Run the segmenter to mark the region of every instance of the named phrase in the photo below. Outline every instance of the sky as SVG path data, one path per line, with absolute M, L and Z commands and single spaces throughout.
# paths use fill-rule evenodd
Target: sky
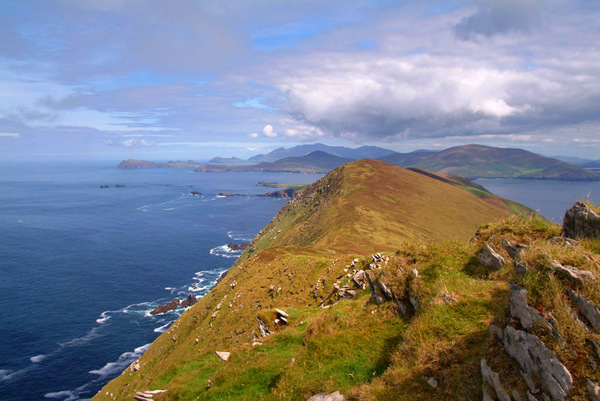
M 316 0 L 0 0 L 0 160 L 79 160 L 84 159 L 205 160 L 214 156 L 247 157 L 275 149 L 316 142 L 352 147 L 375 145 L 402 152 L 424 149 L 435 150 L 470 143 L 526 149 L 541 154 L 600 159 L 600 3 L 596 0 L 507 0 L 421 1 Z

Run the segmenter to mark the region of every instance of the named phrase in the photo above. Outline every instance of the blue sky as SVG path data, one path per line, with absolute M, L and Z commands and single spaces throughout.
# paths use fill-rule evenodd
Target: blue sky
M 279 147 L 316 142 L 345 146 L 376 145 L 404 152 L 420 149 L 438 149 L 469 143 L 523 148 L 547 155 L 567 155 L 600 160 L 600 3 L 595 0 L 416 1 L 216 0 L 2 0 L 0 10 L 0 160 L 29 159 L 206 159 L 216 155 L 246 157 Z

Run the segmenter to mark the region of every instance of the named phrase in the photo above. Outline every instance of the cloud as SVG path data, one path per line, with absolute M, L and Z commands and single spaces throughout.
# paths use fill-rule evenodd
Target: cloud
M 550 2 L 545 0 L 505 0 L 501 1 L 486 1 L 482 3 L 477 12 L 464 18 L 454 26 L 454 32 L 459 40 L 477 40 L 478 37 L 485 37 L 490 38 L 499 35 L 503 35 L 512 33 L 525 34 L 529 33 L 542 23 Z
M 141 148 L 152 147 L 156 145 L 154 142 L 145 140 L 145 139 L 132 138 L 130 139 L 119 139 L 115 140 L 111 139 L 104 140 L 104 144 L 108 146 L 127 148 Z
M 20 134 L 18 133 L 4 133 L 0 132 L 0 137 L 7 137 L 16 138 L 20 138 Z
M 271 138 L 276 137 L 278 136 L 277 132 L 274 131 L 273 127 L 269 124 L 263 128 L 263 132 L 264 136 Z
M 250 132 L 249 137 L 254 138 L 258 138 L 259 136 L 259 134 L 257 133 L 251 133 Z

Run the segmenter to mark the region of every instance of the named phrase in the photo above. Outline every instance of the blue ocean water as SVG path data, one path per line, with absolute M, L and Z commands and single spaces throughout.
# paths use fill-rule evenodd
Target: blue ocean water
M 268 173 L 198 173 L 181 169 L 117 170 L 114 163 L 72 163 L 37 165 L 0 165 L 0 400 L 74 400 L 91 398 L 106 382 L 117 375 L 143 352 L 147 346 L 179 316 L 175 311 L 154 317 L 148 313 L 153 308 L 177 297 L 181 299 L 191 293 L 199 297 L 205 294 L 222 272 L 232 264 L 239 253 L 227 251 L 226 244 L 247 242 L 266 225 L 284 204 L 286 200 L 248 196 L 220 198 L 218 192 L 258 194 L 274 190 L 257 185 L 257 181 L 312 182 L 321 176 Z M 192 196 L 191 191 L 203 192 L 203 197 Z
M 549 220 L 562 224 L 564 213 L 577 201 L 588 200 L 600 206 L 600 181 L 570 181 L 515 179 L 478 179 L 474 181 L 483 186 L 491 192 L 495 194 L 520 203 L 532 209 L 537 211 Z

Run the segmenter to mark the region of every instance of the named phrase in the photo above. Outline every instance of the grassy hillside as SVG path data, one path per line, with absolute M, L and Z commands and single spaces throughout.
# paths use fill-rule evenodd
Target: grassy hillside
M 446 149 L 439 152 L 423 153 L 396 154 L 387 156 L 381 159 L 387 162 L 402 166 L 415 166 L 427 170 L 471 178 L 523 178 L 573 180 L 600 180 L 600 174 L 551 158 L 544 157 L 521 149 L 499 148 L 477 145 L 465 145 Z
M 598 275 L 600 268 L 597 241 L 583 240 L 575 248 L 548 241 L 561 233 L 561 227 L 537 217 L 518 217 L 481 199 L 483 190 L 446 176 L 430 176 L 375 161 L 363 160 L 342 166 L 301 192 L 253 241 L 250 247 L 211 292 L 185 313 L 133 365 L 101 390 L 94 400 L 131 400 L 138 390 L 168 390 L 153 397 L 157 400 L 306 400 L 319 392 L 340 391 L 349 400 L 482 400 L 481 358 L 486 358 L 509 392 L 512 388 L 526 400 L 526 389 L 517 364 L 505 355 L 497 339 L 490 334 L 490 326 L 516 325 L 508 307 L 509 283 L 514 281 L 528 289 L 528 301 L 548 319 L 551 313 L 564 344 L 542 327 L 534 329 L 572 373 L 575 386 L 571 393 L 572 399 L 586 399 L 585 378 L 600 381 L 600 372 L 591 368 L 600 362 L 590 341 L 600 342 L 600 336 L 573 320 L 565 294 L 573 284 L 548 272 L 554 260 Z M 505 258 L 508 266 L 494 273 L 477 262 L 477 254 L 487 242 Z M 500 243 L 505 239 L 530 246 L 521 256 L 528 266 L 525 276 L 516 275 L 512 260 Z M 587 298 L 600 302 L 600 286 L 594 281 L 578 288 Z M 352 280 L 361 270 L 369 274 L 362 276 L 364 288 Z M 231 352 L 228 361 L 221 360 L 214 351 Z M 272 335 L 261 337 L 260 321 Z M 385 299 L 382 284 L 395 296 Z M 286 325 L 277 309 L 288 313 Z M 460 187 L 469 187 L 478 197 Z

